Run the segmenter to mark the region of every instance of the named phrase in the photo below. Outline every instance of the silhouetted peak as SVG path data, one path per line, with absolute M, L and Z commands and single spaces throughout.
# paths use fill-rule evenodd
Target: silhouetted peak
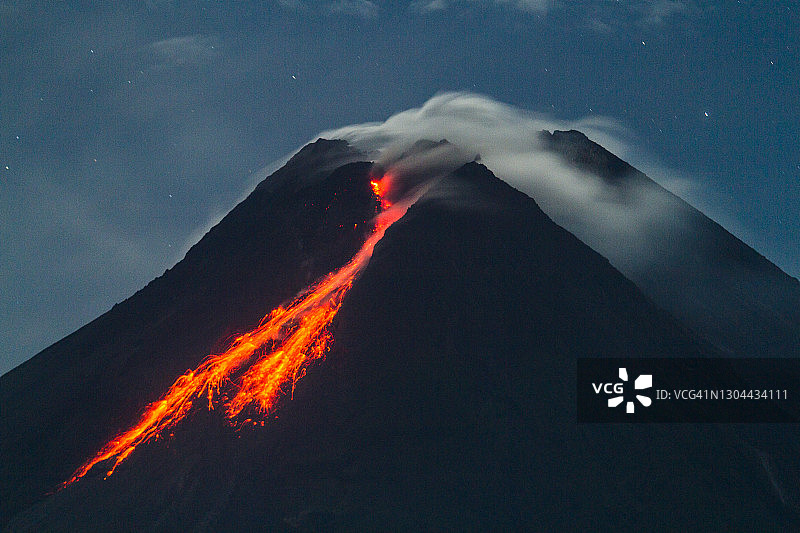
M 365 155 L 350 145 L 347 141 L 339 139 L 331 140 L 321 138 L 306 145 L 290 158 L 286 165 L 256 186 L 256 191 L 263 192 L 271 191 L 288 182 L 293 182 L 296 187 L 304 187 L 317 182 L 325 177 L 335 169 L 349 163 L 365 159 Z
M 551 133 L 545 130 L 540 133 L 540 139 L 545 149 L 559 154 L 570 164 L 582 170 L 588 171 L 610 181 L 616 181 L 638 171 L 630 165 L 590 139 L 583 133 L 576 130 L 562 131 L 556 130 Z
M 290 159 L 288 164 L 296 164 L 300 162 L 308 163 L 310 158 L 321 158 L 352 150 L 347 141 L 340 139 L 331 139 L 320 138 L 306 145 L 302 148 Z
M 425 151 L 444 146 L 450 145 L 449 141 L 442 139 L 438 142 L 427 139 L 420 139 L 416 141 L 406 153 L 408 154 L 412 154 Z
M 333 167 L 341 165 L 343 159 L 352 160 L 356 158 L 363 158 L 363 154 L 351 146 L 347 141 L 340 139 L 329 140 L 324 138 L 320 138 L 315 141 L 306 145 L 295 154 L 286 164 L 287 168 L 295 169 L 299 167 L 304 168 L 316 168 L 323 167 L 327 170 Z

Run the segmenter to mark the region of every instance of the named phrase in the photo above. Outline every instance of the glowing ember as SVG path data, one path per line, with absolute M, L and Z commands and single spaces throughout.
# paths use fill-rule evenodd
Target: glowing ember
M 280 306 L 265 317 L 257 328 L 237 338 L 225 353 L 208 356 L 194 371 L 189 371 L 177 379 L 162 399 L 149 405 L 135 426 L 112 440 L 91 459 L 81 466 L 63 486 L 71 484 L 84 476 L 98 463 L 113 460 L 106 477 L 141 444 L 158 437 L 181 421 L 189 412 L 197 400 L 205 398 L 210 411 L 220 399 L 220 386 L 235 380 L 240 373 L 238 393 L 224 405 L 226 414 L 232 420 L 250 405 L 265 413 L 271 409 L 288 386 L 293 391 L 296 381 L 302 377 L 309 362 L 324 356 L 331 340 L 327 327 L 336 314 L 355 279 L 369 261 L 375 246 L 389 226 L 405 214 L 408 207 L 416 198 L 394 206 L 383 198 L 382 181 L 372 180 L 371 185 L 385 210 L 377 216 L 373 231 L 361 248 L 349 263 L 303 291 L 286 307 Z

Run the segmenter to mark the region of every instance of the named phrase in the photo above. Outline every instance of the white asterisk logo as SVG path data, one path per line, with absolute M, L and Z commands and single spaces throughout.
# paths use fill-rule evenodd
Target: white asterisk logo
M 652 387 L 652 375 L 647 375 L 643 374 L 638 376 L 634 382 L 634 386 L 635 390 L 640 390 L 647 389 Z M 608 406 L 612 408 L 618 406 L 624 401 L 624 397 L 621 395 L 608 399 Z M 637 394 L 636 398 L 643 406 L 647 407 L 651 405 L 652 401 L 650 397 Z M 628 376 L 626 368 L 619 368 L 619 378 L 626 383 L 628 380 Z M 635 407 L 635 403 L 632 401 L 626 401 L 626 413 L 634 413 Z

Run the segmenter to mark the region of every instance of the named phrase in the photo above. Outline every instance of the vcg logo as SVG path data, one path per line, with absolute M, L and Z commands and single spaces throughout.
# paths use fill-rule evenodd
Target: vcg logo
M 625 401 L 624 388 L 624 382 L 628 382 L 628 376 L 626 368 L 619 368 L 619 378 L 623 382 L 609 383 L 592 383 L 592 387 L 594 391 L 598 395 L 602 393 L 613 396 L 608 399 L 608 407 L 613 408 L 618 406 Z M 638 376 L 634 382 L 634 388 L 636 391 L 652 388 L 652 375 L 643 375 Z M 635 394 L 635 398 L 642 405 L 646 407 L 650 406 L 652 402 L 651 398 L 642 394 Z M 634 401 L 630 400 L 626 402 L 626 413 L 634 413 L 635 409 L 635 405 Z

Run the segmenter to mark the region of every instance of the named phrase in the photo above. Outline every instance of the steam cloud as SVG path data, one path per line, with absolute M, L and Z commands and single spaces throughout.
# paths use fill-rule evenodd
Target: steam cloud
M 479 155 L 481 162 L 500 178 L 533 198 L 550 217 L 607 257 L 622 270 L 644 268 L 659 253 L 653 244 L 667 242 L 679 232 L 680 221 L 675 219 L 676 211 L 671 201 L 645 187 L 627 183 L 624 191 L 598 176 L 579 170 L 545 147 L 541 138 L 541 131 L 577 129 L 624 160 L 630 155 L 629 133 L 616 121 L 603 117 L 590 117 L 575 121 L 561 121 L 515 108 L 481 95 L 460 92 L 438 94 L 420 107 L 395 114 L 383 122 L 353 125 L 321 133 L 319 137 L 344 139 L 385 167 L 398 169 L 405 174 L 419 173 L 433 176 L 451 171 Z M 432 141 L 446 139 L 451 145 L 433 143 L 426 149 L 415 149 L 415 144 L 422 139 Z

